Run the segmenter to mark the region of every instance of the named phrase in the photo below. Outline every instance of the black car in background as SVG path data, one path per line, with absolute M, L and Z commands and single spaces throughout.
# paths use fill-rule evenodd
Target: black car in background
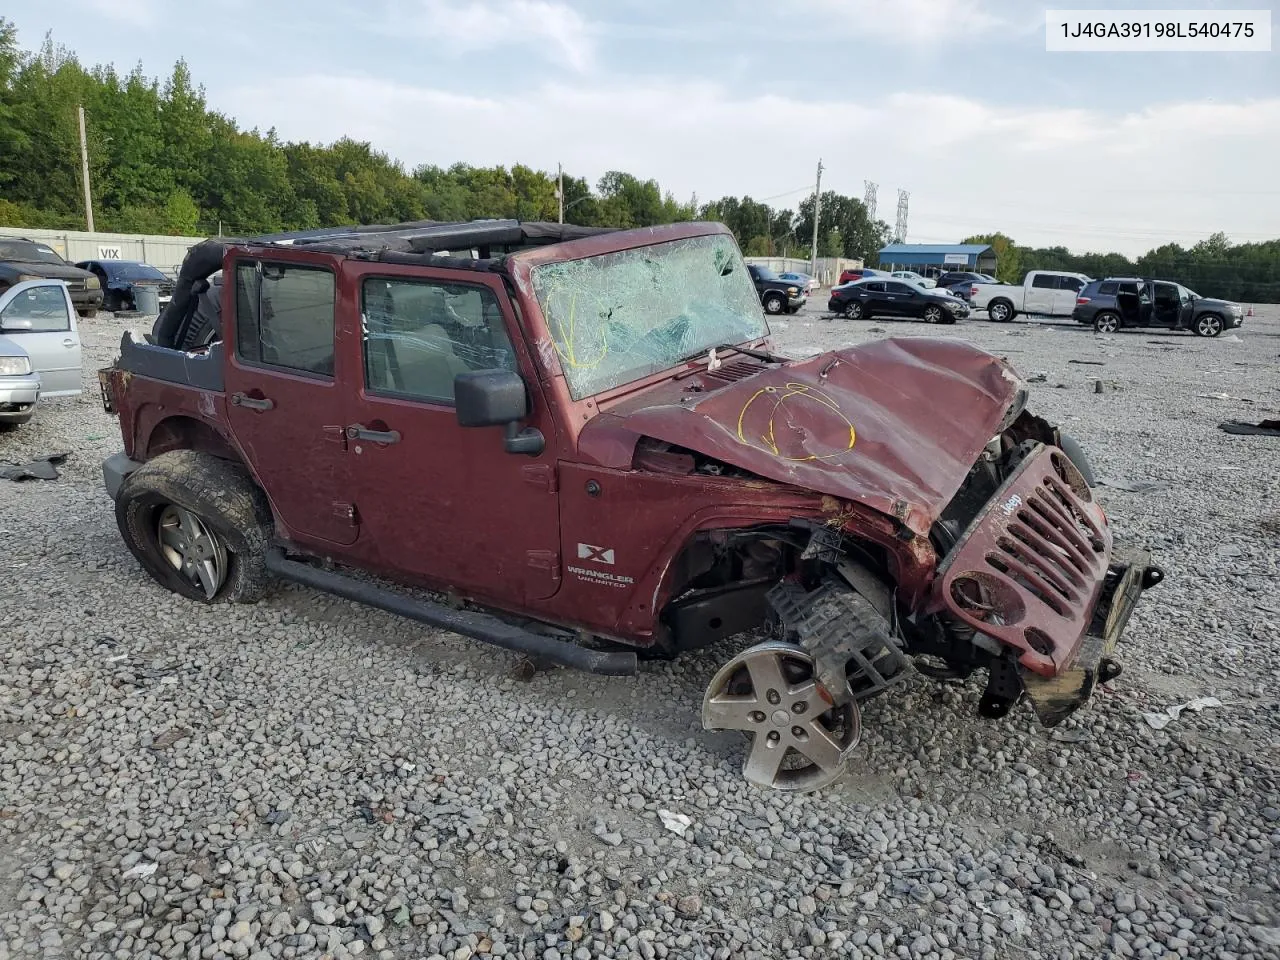
M 98 278 L 103 289 L 103 309 L 112 312 L 136 309 L 135 286 L 150 286 L 156 289 L 160 308 L 166 306 L 173 292 L 173 281 L 157 268 L 145 262 L 105 259 L 79 262 L 76 266 L 92 273 Z
M 750 263 L 748 269 L 761 300 L 762 305 L 766 313 L 773 315 L 784 313 L 795 314 L 807 301 L 807 292 L 801 284 L 784 280 L 769 269 Z
M 914 317 L 932 323 L 954 323 L 969 316 L 969 305 L 956 297 L 893 279 L 871 278 L 839 286 L 832 289 L 827 309 L 850 319 L 868 319 L 872 317 Z
M 85 317 L 93 317 L 102 303 L 103 297 L 100 280 L 90 272 L 74 266 L 66 261 L 46 244 L 22 238 L 0 236 L 0 292 L 21 281 L 37 279 L 57 279 L 65 282 L 77 313 Z
M 1091 281 L 1080 291 L 1072 318 L 1079 323 L 1093 326 L 1096 332 L 1111 333 L 1123 327 L 1154 327 L 1191 330 L 1200 337 L 1216 337 L 1227 329 L 1242 326 L 1244 313 L 1241 305 L 1229 301 L 1203 297 L 1178 283 L 1140 278 L 1108 278 Z
M 967 302 L 970 297 L 970 288 L 975 284 L 989 284 L 997 282 L 995 278 L 984 274 L 966 271 L 952 271 L 944 273 L 937 278 L 936 287 L 946 289 Z

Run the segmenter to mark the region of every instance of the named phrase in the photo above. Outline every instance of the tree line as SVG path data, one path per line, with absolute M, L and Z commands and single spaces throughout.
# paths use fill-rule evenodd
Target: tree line
M 14 24 L 0 17 L 0 227 L 84 228 L 77 106 L 84 106 L 96 228 L 107 231 L 183 235 L 226 234 L 242 236 L 335 225 L 486 218 L 557 219 L 557 175 L 525 166 L 421 165 L 409 170 L 368 143 L 345 138 L 328 145 L 282 140 L 275 131 L 241 130 L 234 119 L 213 110 L 182 60 L 163 81 L 146 76 L 139 65 L 123 76 L 112 65 L 83 66 L 72 52 L 47 37 L 37 51 L 22 49 Z M 811 256 L 815 199 L 810 194 L 791 210 L 746 197 L 680 201 L 653 180 L 611 170 L 592 184 L 584 176 L 563 176 L 565 220 L 576 224 L 628 227 L 701 219 L 725 222 L 747 256 Z M 1135 274 L 1170 276 L 1203 293 L 1249 300 L 1280 299 L 1280 242 L 1234 245 L 1219 234 L 1189 249 L 1166 244 L 1134 261 L 1117 254 L 1073 254 L 1065 248 L 1021 248 L 1002 233 L 968 240 L 993 243 L 998 252 L 1000 277 L 1017 281 L 1028 268 L 1073 270 L 1096 276 Z M 818 255 L 858 258 L 872 265 L 891 234 L 886 222 L 870 217 L 863 200 L 830 191 L 821 194 Z

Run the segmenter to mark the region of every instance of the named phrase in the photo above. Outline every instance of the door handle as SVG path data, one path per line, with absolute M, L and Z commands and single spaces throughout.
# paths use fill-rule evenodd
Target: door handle
M 265 411 L 273 409 L 275 405 L 273 400 L 266 398 L 257 398 L 251 397 L 241 392 L 232 394 L 231 401 L 233 405 L 259 411 Z
M 62 342 L 65 347 L 71 348 L 76 345 L 76 341 L 71 338 L 65 338 Z
M 361 424 L 354 424 L 346 427 L 346 437 L 353 440 L 358 439 L 376 443 L 387 444 L 399 443 L 401 437 L 400 432 L 395 430 L 375 430 L 367 428 Z

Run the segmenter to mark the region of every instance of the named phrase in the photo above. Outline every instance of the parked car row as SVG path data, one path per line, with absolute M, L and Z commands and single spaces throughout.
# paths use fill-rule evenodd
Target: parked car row
M 174 285 L 173 281 L 155 266 L 139 261 L 104 259 L 78 262 L 76 266 L 93 274 L 98 279 L 103 291 L 102 308 L 113 313 L 138 309 L 139 292 L 146 289 L 155 290 L 158 307 L 162 310 L 171 299 Z
M 749 263 L 748 270 L 766 313 L 773 315 L 784 313 L 793 314 L 802 308 L 807 301 L 808 289 L 800 280 L 791 281 L 762 266 Z

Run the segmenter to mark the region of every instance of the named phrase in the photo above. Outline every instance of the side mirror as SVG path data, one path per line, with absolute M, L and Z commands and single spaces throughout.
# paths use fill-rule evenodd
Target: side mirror
M 463 427 L 504 426 L 504 449 L 509 453 L 520 453 L 537 457 L 545 448 L 545 440 L 541 432 L 531 427 L 520 428 L 519 421 L 528 414 L 528 398 L 525 384 L 518 374 L 505 370 L 480 370 L 456 375 L 454 383 L 455 412 L 459 425 Z

